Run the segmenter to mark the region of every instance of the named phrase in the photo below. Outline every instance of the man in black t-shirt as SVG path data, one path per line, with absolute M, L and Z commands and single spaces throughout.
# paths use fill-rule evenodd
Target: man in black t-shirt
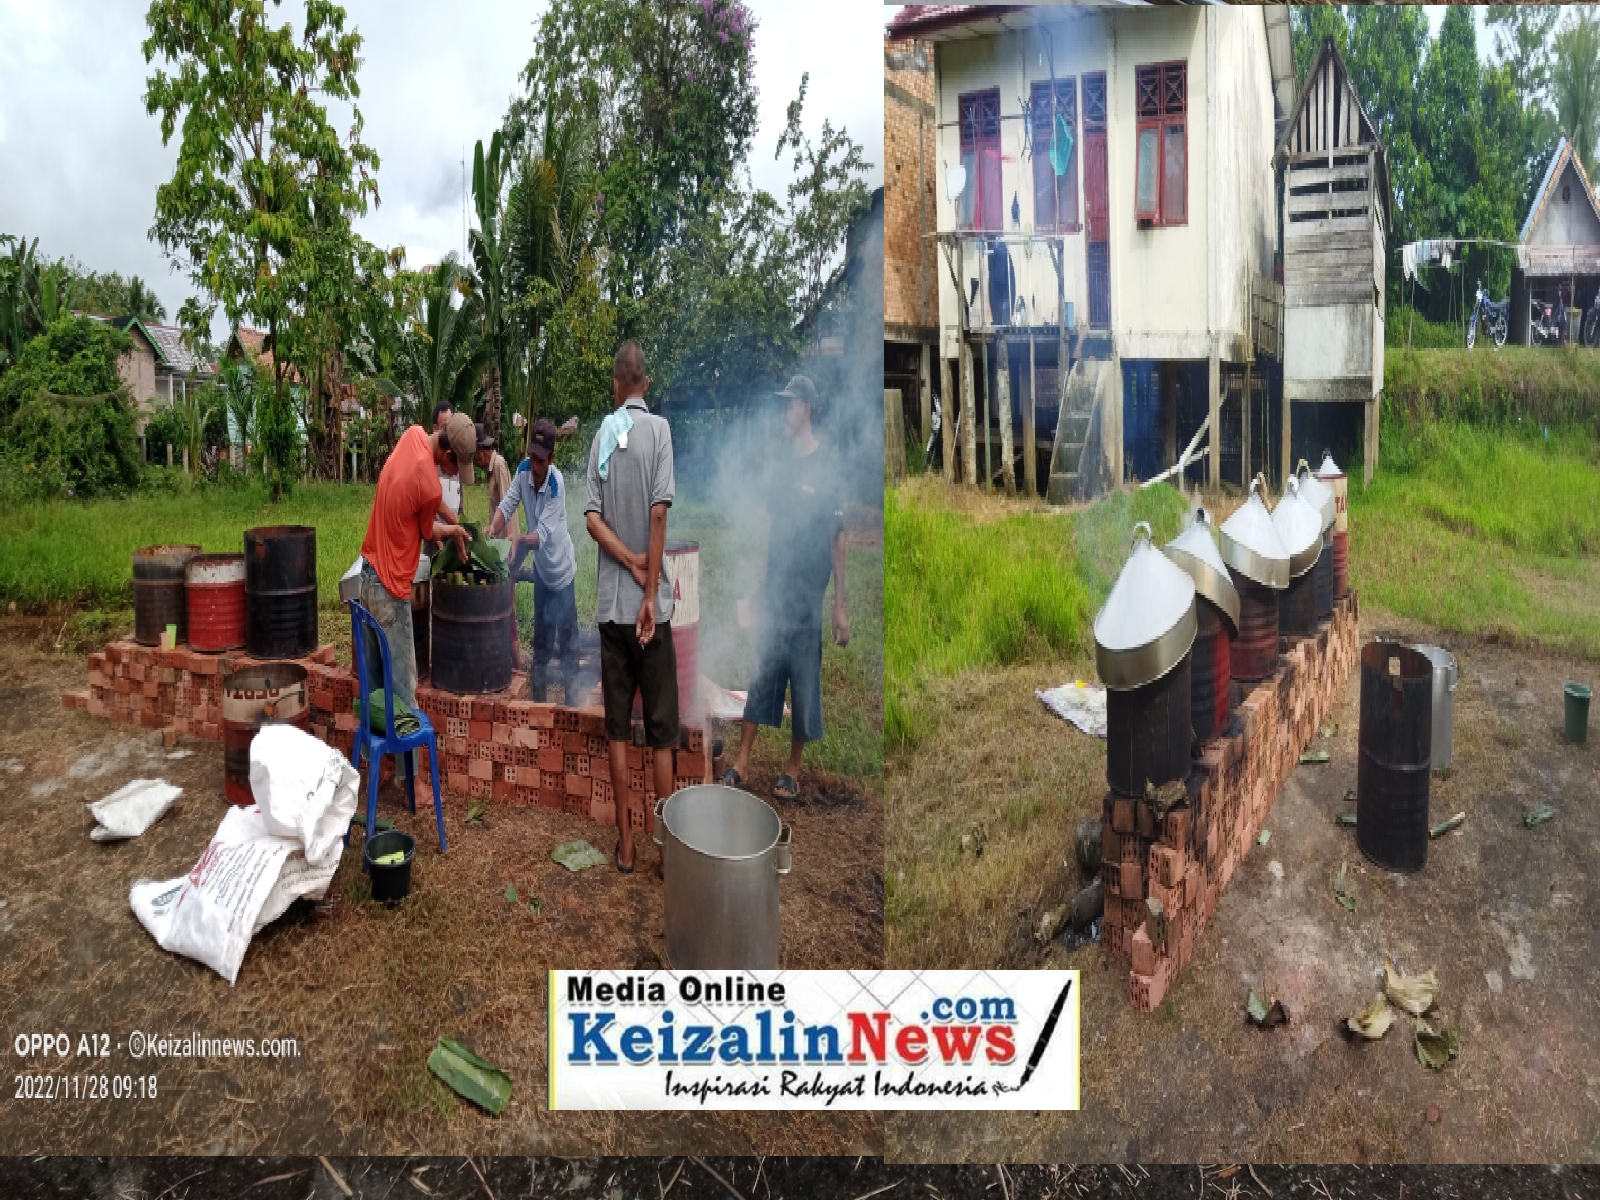
M 798 374 L 778 396 L 784 401 L 783 426 L 793 457 L 780 462 L 768 502 L 771 519 L 766 574 L 758 611 L 758 667 L 748 693 L 738 754 L 722 782 L 742 786 L 759 725 L 782 726 L 785 691 L 790 694 L 792 733 L 789 760 L 774 789 L 775 799 L 798 797 L 798 776 L 805 743 L 822 738 L 821 671 L 822 610 L 830 575 L 835 581 L 831 631 L 838 646 L 847 645 L 851 631 L 845 605 L 843 519 L 836 455 L 818 443 L 812 424 L 817 412 L 816 392 L 811 380 Z

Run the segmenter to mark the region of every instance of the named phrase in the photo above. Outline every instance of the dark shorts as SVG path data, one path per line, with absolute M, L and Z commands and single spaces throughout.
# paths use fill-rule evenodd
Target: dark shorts
M 807 625 L 797 628 L 771 630 L 765 637 L 755 677 L 749 688 L 743 718 L 745 722 L 775 727 L 782 725 L 785 691 L 790 693 L 792 736 L 806 742 L 820 741 L 823 736 L 821 679 L 822 635 L 819 627 Z
M 601 676 L 607 738 L 613 741 L 631 740 L 633 702 L 636 692 L 640 694 L 647 745 L 654 749 L 676 748 L 680 737 L 676 659 L 669 622 L 657 622 L 655 635 L 646 646 L 640 647 L 634 624 L 599 623 L 601 646 Z

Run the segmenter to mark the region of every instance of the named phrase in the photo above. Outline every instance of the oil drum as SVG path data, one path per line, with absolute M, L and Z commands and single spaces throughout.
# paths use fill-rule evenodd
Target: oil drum
M 1348 593 L 1348 530 L 1335 528 L 1332 537 L 1332 586 L 1334 601 L 1342 600 Z
M 1120 795 L 1143 798 L 1148 784 L 1158 787 L 1188 777 L 1192 754 L 1191 650 L 1184 654 L 1178 665 L 1161 677 L 1134 689 L 1107 689 L 1107 782 Z
M 428 677 L 430 673 L 430 582 L 424 579 L 413 582 L 410 601 L 416 673 L 418 680 Z
M 1241 575 L 1235 580 L 1240 599 L 1239 636 L 1231 648 L 1230 670 L 1232 678 L 1252 683 L 1270 677 L 1277 668 L 1279 641 L 1279 591 L 1261 584 Z
M 510 685 L 514 667 L 508 624 L 514 620 L 514 580 L 490 584 L 449 584 L 440 579 L 431 582 L 431 649 L 439 650 L 438 658 L 431 663 L 431 683 L 436 689 L 458 695 L 488 694 L 501 691 Z
M 249 777 L 251 743 L 257 731 L 265 724 L 287 723 L 309 732 L 309 711 L 306 668 L 296 663 L 274 662 L 252 665 L 224 676 L 221 684 L 226 797 L 230 804 L 248 806 L 254 803 Z
M 1287 588 L 1279 594 L 1279 633 L 1286 635 L 1310 636 L 1316 633 L 1315 581 L 1318 569 L 1314 566 L 1291 579 Z
M 249 655 L 258 659 L 296 659 L 315 651 L 318 637 L 316 535 L 314 526 L 273 526 L 245 531 L 247 634 L 246 644 Z
M 1191 654 L 1191 720 L 1195 738 L 1203 744 L 1223 735 L 1231 721 L 1231 651 L 1227 624 L 1214 605 L 1202 597 L 1197 599 L 1198 630 Z
M 186 572 L 186 595 L 190 649 L 210 653 L 243 647 L 246 640 L 245 563 L 243 554 L 197 555 L 189 561 Z
M 171 544 L 146 547 L 133 552 L 132 571 L 134 591 L 135 639 L 139 644 L 151 646 L 159 644 L 163 633 L 169 625 L 176 625 L 177 643 L 186 643 L 188 624 L 185 590 L 185 575 L 188 562 L 202 552 L 199 545 Z
M 1333 555 L 1331 541 L 1331 532 L 1325 532 L 1321 549 L 1313 571 L 1315 578 L 1314 585 L 1315 617 L 1318 623 L 1332 617 L 1334 599 L 1333 590 Z
M 1434 667 L 1427 655 L 1396 643 L 1372 642 L 1363 648 L 1361 658 L 1357 795 L 1357 843 L 1367 859 L 1390 871 L 1413 872 L 1425 866 L 1429 837 L 1429 805 Z

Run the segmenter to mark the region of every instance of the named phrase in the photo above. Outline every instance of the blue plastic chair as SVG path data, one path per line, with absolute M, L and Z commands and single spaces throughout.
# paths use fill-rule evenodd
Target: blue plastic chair
M 376 810 L 382 756 L 392 754 L 400 756 L 403 761 L 407 796 L 412 814 L 416 813 L 413 749 L 428 749 L 441 854 L 447 851 L 447 844 L 442 809 L 436 734 L 426 714 L 415 711 L 421 727 L 415 734 L 401 735 L 395 731 L 393 692 L 390 650 L 384 630 L 359 601 L 351 600 L 353 642 L 358 681 L 359 714 L 351 754 L 351 762 L 359 771 L 364 751 L 368 760 L 367 837 L 373 837 L 376 831 Z M 386 733 L 381 737 L 371 731 L 369 708 L 371 687 L 367 656 L 366 630 L 370 630 L 380 650 L 384 693 L 389 699 L 385 716 Z

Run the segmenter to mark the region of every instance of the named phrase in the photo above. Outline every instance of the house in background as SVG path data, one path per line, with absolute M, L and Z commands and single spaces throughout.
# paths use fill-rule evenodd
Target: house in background
M 936 139 L 934 57 L 931 43 L 886 37 L 884 47 L 884 388 L 901 394 L 903 429 L 916 432 L 917 441 L 926 445 L 937 386 L 939 249 L 931 237 L 936 230 Z
M 1285 124 L 1276 152 L 1283 272 L 1283 390 L 1281 414 L 1281 477 L 1286 478 L 1301 457 L 1315 468 L 1326 446 L 1348 459 L 1359 435 L 1365 481 L 1370 482 L 1378 459 L 1379 397 L 1383 384 L 1387 236 L 1392 220 L 1392 193 L 1385 151 L 1331 37 L 1325 38 Z
M 1293 101 L 1294 79 L 1286 8 L 941 5 L 904 7 L 889 23 L 890 38 L 926 40 L 934 49 L 940 372 L 943 396 L 960 395 L 959 455 L 964 479 L 1030 485 L 1058 502 L 1095 493 L 1127 477 L 1151 478 L 1172 466 L 1206 426 L 1210 449 L 1186 477 L 1243 482 L 1252 466 L 1241 457 L 1248 398 L 1277 377 L 1256 337 L 1258 304 L 1282 295 L 1274 279 L 1277 236 L 1273 165 L 1277 128 Z
M 119 359 L 119 373 L 136 403 L 135 420 L 141 433 L 151 417 L 161 410 L 185 399 L 189 388 L 210 379 L 215 373 L 215 365 L 185 345 L 181 328 L 142 321 L 132 316 L 109 317 L 85 313 L 130 335 L 134 346 Z
M 1517 260 L 1512 276 L 1509 341 L 1524 345 L 1529 343 L 1531 303 L 1535 301 L 1565 302 L 1571 307 L 1586 309 L 1600 289 L 1600 209 L 1586 174 L 1566 136 L 1561 137 L 1518 237 Z

